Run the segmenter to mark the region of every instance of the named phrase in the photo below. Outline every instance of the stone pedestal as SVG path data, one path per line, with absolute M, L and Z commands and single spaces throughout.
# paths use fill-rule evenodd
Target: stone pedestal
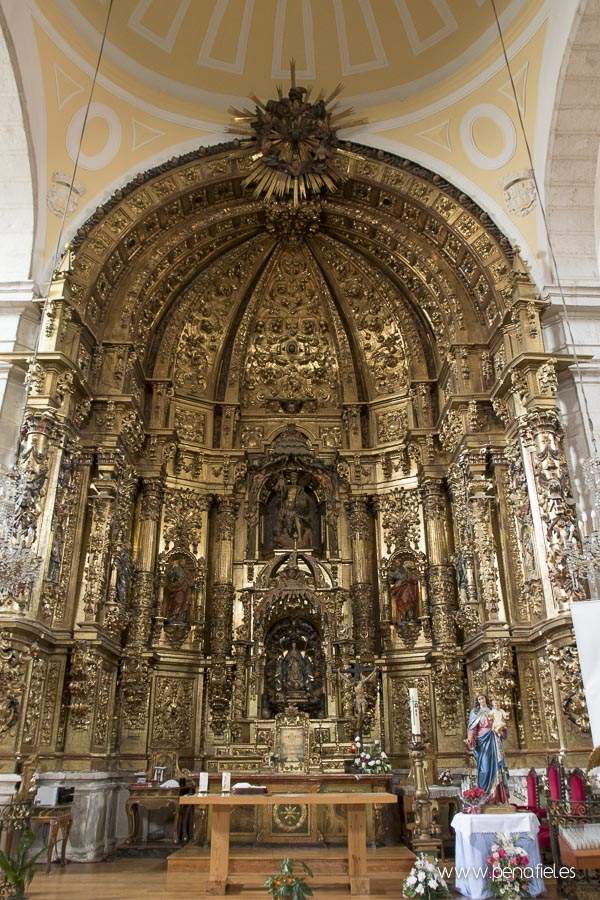
M 56 786 L 73 787 L 75 791 L 72 810 L 73 822 L 67 849 L 67 859 L 76 862 L 90 862 L 104 859 L 126 840 L 128 835 L 128 827 L 125 805 L 129 793 L 128 786 L 132 775 L 119 773 L 98 771 L 100 772 L 46 772 L 39 775 L 37 783 L 41 786 Z

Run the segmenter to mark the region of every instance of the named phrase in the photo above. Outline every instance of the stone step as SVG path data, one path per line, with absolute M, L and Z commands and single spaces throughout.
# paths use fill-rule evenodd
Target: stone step
M 335 883 L 336 876 L 344 876 L 348 874 L 347 851 L 346 847 L 313 847 L 269 845 L 257 847 L 232 848 L 230 852 L 230 882 L 256 883 L 277 871 L 281 861 L 285 856 L 306 862 L 320 883 Z M 403 878 L 412 866 L 414 855 L 405 845 L 369 849 L 367 855 L 367 866 L 369 874 L 383 880 Z M 186 873 L 208 873 L 210 852 L 208 848 L 189 844 L 167 857 L 168 876 Z

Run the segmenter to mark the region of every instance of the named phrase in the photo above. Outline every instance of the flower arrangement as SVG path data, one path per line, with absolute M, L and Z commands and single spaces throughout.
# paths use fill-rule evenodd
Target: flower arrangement
M 529 863 L 529 858 L 525 850 L 516 844 L 512 835 L 497 833 L 496 838 L 496 843 L 492 844 L 487 862 L 491 869 L 491 873 L 488 878 L 488 884 L 493 896 L 503 898 L 503 900 L 516 900 L 521 897 L 530 896 L 527 883 L 529 879 L 525 876 L 524 869 Z
M 307 884 L 303 875 L 294 874 L 294 867 L 299 866 L 304 873 L 312 877 L 312 873 L 308 866 L 302 861 L 298 862 L 286 857 L 281 861 L 279 872 L 266 880 L 265 886 L 269 894 L 276 900 L 303 900 L 313 893 L 311 887 Z
M 356 736 L 350 748 L 350 751 L 354 757 L 353 763 L 354 769 L 364 774 L 380 774 L 390 772 L 391 768 L 387 755 L 383 750 L 379 741 L 375 741 L 370 749 L 364 744 L 360 736 Z
M 418 900 L 432 900 L 432 898 L 451 897 L 446 883 L 442 877 L 436 863 L 431 862 L 421 853 L 403 882 L 403 897 L 408 898 L 418 898 Z
M 467 813 L 479 812 L 487 798 L 487 793 L 481 788 L 477 786 L 465 790 L 462 794 L 461 798 L 463 805 L 463 811 Z

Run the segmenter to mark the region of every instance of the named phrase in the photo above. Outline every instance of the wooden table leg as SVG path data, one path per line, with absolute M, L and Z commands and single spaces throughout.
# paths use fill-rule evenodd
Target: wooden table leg
M 46 872 L 50 873 L 51 867 L 53 853 L 57 843 L 59 830 L 59 823 L 58 819 L 52 819 L 50 822 L 50 826 L 47 853 L 47 861 Z
M 137 807 L 137 802 L 129 800 L 126 804 L 126 809 L 129 831 L 127 842 L 132 845 L 136 836 L 137 828 L 138 826 L 136 813 Z
M 370 880 L 367 873 L 366 815 L 366 807 L 362 805 L 348 805 L 347 810 L 348 867 L 350 890 L 351 894 L 370 894 Z
M 231 806 L 214 805 L 211 810 L 210 859 L 209 879 L 204 893 L 222 895 L 226 893 L 229 868 L 229 853 Z
M 65 867 L 66 863 L 66 854 L 67 844 L 72 824 L 72 819 L 69 818 L 66 822 L 63 823 L 62 830 L 62 838 L 61 861 L 61 866 Z

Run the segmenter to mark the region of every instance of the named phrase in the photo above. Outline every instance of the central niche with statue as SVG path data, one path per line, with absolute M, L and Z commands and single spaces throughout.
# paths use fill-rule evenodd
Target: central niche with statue
M 321 636 L 317 627 L 309 621 L 287 616 L 271 625 L 265 640 L 266 661 L 265 666 L 265 688 L 263 704 L 263 717 L 269 718 L 291 706 L 307 712 L 314 718 L 322 718 L 326 712 L 324 689 L 324 663 Z
M 309 473 L 294 469 L 281 471 L 270 479 L 265 487 L 267 497 L 263 510 L 263 556 L 267 557 L 275 550 L 296 547 L 311 551 L 318 557 L 321 553 L 321 514 L 316 483 Z

